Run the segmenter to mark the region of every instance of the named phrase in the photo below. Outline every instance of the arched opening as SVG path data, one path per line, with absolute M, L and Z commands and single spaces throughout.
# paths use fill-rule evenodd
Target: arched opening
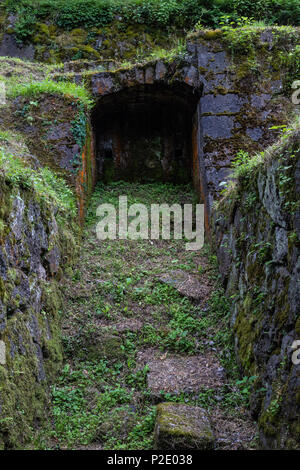
M 155 181 L 172 182 L 176 184 L 187 183 L 195 179 L 195 165 L 193 153 L 193 138 L 195 123 L 195 115 L 199 98 L 199 92 L 184 82 L 172 85 L 155 84 L 149 85 L 139 85 L 125 89 L 116 93 L 101 97 L 93 113 L 92 119 L 96 145 L 97 179 L 105 182 L 122 180 L 146 183 Z

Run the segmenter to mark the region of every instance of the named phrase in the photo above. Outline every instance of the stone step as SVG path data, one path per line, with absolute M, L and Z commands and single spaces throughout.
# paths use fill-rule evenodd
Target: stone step
M 150 349 L 138 353 L 137 360 L 139 368 L 146 364 L 148 365 L 147 386 L 150 391 L 154 401 L 158 402 L 161 396 L 161 391 L 167 393 L 178 394 L 182 392 L 192 394 L 197 394 L 202 388 L 211 389 L 216 389 L 224 384 L 224 372 L 217 358 L 212 352 L 208 352 L 205 356 L 200 355 L 192 356 L 187 356 L 169 355 L 157 350 Z
M 207 299 L 207 295 L 210 290 L 208 285 L 206 285 L 205 281 L 200 282 L 198 278 L 194 275 L 192 275 L 187 272 L 182 271 L 178 270 L 175 270 L 164 274 L 159 277 L 159 281 L 175 288 L 181 295 L 198 302 L 203 301 Z
M 215 438 L 207 415 L 205 411 L 198 407 L 186 405 L 178 403 L 162 403 L 157 406 L 157 416 L 154 434 L 155 444 L 155 449 L 164 450 L 213 450 L 215 447 Z

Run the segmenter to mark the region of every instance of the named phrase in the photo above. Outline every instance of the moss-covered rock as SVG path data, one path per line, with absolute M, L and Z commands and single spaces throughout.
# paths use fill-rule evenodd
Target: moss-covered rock
M 25 166 L 19 156 L 7 154 L 2 148 L 0 162 L 1 171 L 0 186 L 1 216 L 6 227 L 1 236 L 0 324 L 0 340 L 4 353 L 1 357 L 0 372 L 0 447 L 7 449 L 24 447 L 33 436 L 35 428 L 46 422 L 49 397 L 49 386 L 56 376 L 62 365 L 61 323 L 61 312 L 63 308 L 62 293 L 56 281 L 66 268 L 72 265 L 76 256 L 76 240 L 77 234 L 74 207 L 74 197 L 64 184 L 65 191 L 60 188 L 58 195 L 51 185 L 59 185 L 59 181 L 50 170 L 35 170 Z M 61 204 L 61 196 L 69 193 L 70 199 Z M 67 230 L 74 231 L 73 239 L 66 237 Z
M 77 352 L 78 356 L 85 359 L 89 361 L 96 361 L 105 358 L 112 361 L 117 360 L 121 360 L 124 356 L 124 354 L 122 338 L 105 331 L 101 332 L 95 330 L 94 334 L 92 333 L 85 335 L 83 333 L 81 340 L 78 345 L 79 349 Z
M 105 416 L 105 420 L 101 422 L 96 432 L 95 441 L 100 440 L 100 442 L 109 438 L 120 439 L 125 439 L 132 430 L 136 424 L 135 418 L 135 414 L 130 406 L 126 405 L 121 407 L 116 408 L 110 411 L 110 413 Z
M 162 403 L 157 406 L 157 416 L 155 430 L 155 448 L 161 450 L 183 450 L 187 449 L 200 450 L 213 450 L 215 442 L 212 430 L 210 426 L 209 420 L 204 410 L 200 408 L 176 403 Z

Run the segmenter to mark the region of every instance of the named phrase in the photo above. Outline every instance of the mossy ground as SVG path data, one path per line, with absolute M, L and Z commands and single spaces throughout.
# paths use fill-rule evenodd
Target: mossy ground
M 61 375 L 52 391 L 52 405 L 53 425 L 44 433 L 39 435 L 33 444 L 34 448 L 54 448 L 153 449 L 153 434 L 156 410 L 154 397 L 147 385 L 148 366 L 138 364 L 138 353 L 151 349 L 159 350 L 161 356 L 175 355 L 182 356 L 214 354 L 226 369 L 227 378 L 219 389 L 198 388 L 197 393 L 160 393 L 159 402 L 164 400 L 201 405 L 211 412 L 216 429 L 218 420 L 236 432 L 238 426 L 243 447 L 255 446 L 255 431 L 246 411 L 252 379 L 240 381 L 233 357 L 232 339 L 228 324 L 228 304 L 219 283 L 215 258 L 206 247 L 200 252 L 186 252 L 184 246 L 184 240 L 158 241 L 140 240 L 136 241 L 122 240 L 100 242 L 95 236 L 96 208 L 101 203 L 107 202 L 117 205 L 119 195 L 128 195 L 128 203 L 178 203 L 193 202 L 194 194 L 190 187 L 155 184 L 142 185 L 119 182 L 105 186 L 100 184 L 95 192 L 89 209 L 79 263 L 71 278 L 65 283 L 66 299 L 66 314 L 63 320 L 64 347 L 66 361 Z M 160 282 L 158 278 L 161 273 L 173 271 L 174 267 L 197 276 L 207 287 L 206 295 L 199 304 L 180 295 L 174 288 Z M 227 442 L 228 448 L 234 448 L 235 444 Z

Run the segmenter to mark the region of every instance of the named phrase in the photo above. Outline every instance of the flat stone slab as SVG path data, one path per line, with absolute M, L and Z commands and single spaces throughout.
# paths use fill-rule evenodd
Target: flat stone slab
M 204 388 L 216 388 L 223 385 L 223 378 L 224 372 L 217 359 L 211 352 L 204 356 L 192 356 L 182 357 L 173 355 L 167 356 L 152 350 L 140 352 L 137 358 L 139 364 L 143 365 L 148 364 L 149 370 L 147 377 L 147 385 L 154 397 L 159 397 L 161 391 L 176 394 L 181 392 L 190 393 L 197 393 Z
M 196 276 L 191 275 L 186 272 L 177 270 L 169 273 L 162 274 L 159 278 L 160 281 L 173 287 L 182 295 L 194 300 L 198 301 L 202 299 L 206 299 L 207 295 L 207 286 L 205 283 L 201 283 Z
M 143 322 L 137 319 L 133 318 L 134 319 L 125 319 L 121 322 L 115 323 L 114 327 L 118 333 L 122 333 L 128 331 L 136 332 L 140 331 L 143 327 Z
M 104 332 L 96 332 L 88 338 L 85 339 L 82 345 L 80 345 L 78 352 L 78 357 L 91 361 L 104 359 L 105 358 L 109 360 L 119 360 L 124 359 L 124 352 L 122 348 L 123 345 L 122 338 L 116 335 L 109 332 L 102 331 Z
M 155 449 L 164 450 L 183 450 L 187 449 L 202 450 L 212 450 L 215 446 L 215 440 L 208 417 L 202 408 L 176 403 L 162 403 L 157 406 L 157 416 L 154 434 L 155 444 Z

